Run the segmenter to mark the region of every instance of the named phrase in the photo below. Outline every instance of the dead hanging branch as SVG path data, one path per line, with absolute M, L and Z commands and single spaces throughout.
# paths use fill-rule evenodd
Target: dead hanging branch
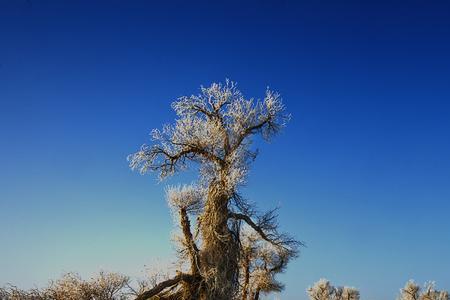
M 276 221 L 277 216 L 276 213 L 276 208 L 270 211 L 257 218 L 256 222 L 249 216 L 242 213 L 230 212 L 228 217 L 237 220 L 243 221 L 259 234 L 262 239 L 270 243 L 275 246 L 278 246 L 295 251 L 299 246 L 303 246 L 304 244 L 296 240 L 288 235 L 283 233 L 279 233 L 277 229 L 278 225 Z

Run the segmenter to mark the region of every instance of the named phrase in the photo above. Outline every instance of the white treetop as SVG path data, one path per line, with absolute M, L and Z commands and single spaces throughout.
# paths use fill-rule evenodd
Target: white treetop
M 289 115 L 284 114 L 284 107 L 279 94 L 267 89 L 263 100 L 246 99 L 237 88 L 235 83 L 227 80 L 224 85 L 215 83 L 208 87 L 202 87 L 200 95 L 184 96 L 172 103 L 172 107 L 175 111 L 178 117 L 173 125 L 165 125 L 162 130 L 156 129 L 152 131 L 152 138 L 155 143 L 151 146 L 143 145 L 139 151 L 129 156 L 130 166 L 134 169 L 138 169 L 143 173 L 150 171 L 159 171 L 162 179 L 187 166 L 187 161 L 193 161 L 201 164 L 201 179 L 208 181 L 217 178 L 226 179 L 228 192 L 233 192 L 237 186 L 245 181 L 248 169 L 248 161 L 257 154 L 250 150 L 251 136 L 256 133 L 261 133 L 265 139 L 269 139 L 289 120 Z M 226 170 L 226 174 L 218 174 L 220 170 Z

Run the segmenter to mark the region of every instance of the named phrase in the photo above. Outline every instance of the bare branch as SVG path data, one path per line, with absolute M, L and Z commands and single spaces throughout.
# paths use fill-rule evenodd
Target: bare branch
M 181 282 L 192 282 L 196 277 L 189 274 L 180 273 L 173 278 L 160 283 L 150 290 L 147 291 L 138 296 L 135 300 L 145 300 L 150 298 L 158 294 L 164 290 L 180 283 Z
M 303 243 L 299 242 L 285 234 L 281 234 L 277 232 L 277 225 L 274 221 L 277 215 L 273 214 L 274 210 L 272 210 L 261 217 L 257 223 L 254 222 L 250 216 L 240 213 L 230 212 L 228 217 L 237 220 L 241 220 L 245 222 L 254 230 L 260 235 L 262 239 L 272 244 L 286 249 L 295 253 L 297 252 L 297 247 L 303 245 Z

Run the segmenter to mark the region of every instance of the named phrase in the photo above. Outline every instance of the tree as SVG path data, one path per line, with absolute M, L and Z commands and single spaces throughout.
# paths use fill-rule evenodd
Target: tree
M 258 216 L 253 205 L 239 194 L 239 188 L 245 183 L 250 164 L 256 158 L 257 152 L 251 148 L 252 137 L 259 135 L 268 141 L 285 125 L 289 118 L 286 113 L 279 94 L 267 89 L 263 100 L 246 99 L 237 88 L 236 84 L 227 80 L 225 84 L 214 83 L 209 87 L 202 87 L 199 95 L 181 97 L 171 105 L 178 116 L 174 124 L 164 126 L 162 130 L 152 130 L 153 145 L 143 145 L 140 150 L 129 156 L 131 169 L 139 169 L 141 173 L 156 171 L 162 179 L 188 167 L 193 163 L 199 164 L 199 181 L 196 187 L 176 190 L 169 194 L 169 198 L 177 198 L 182 205 L 175 205 L 180 215 L 180 223 L 183 233 L 183 252 L 189 257 L 191 266 L 190 271 L 181 273 L 144 294 L 140 299 L 148 298 L 175 286 L 183 285 L 192 291 L 198 288 L 197 293 L 190 298 L 225 300 L 234 299 L 239 293 L 241 250 L 240 235 L 243 222 L 258 234 L 260 239 L 272 245 L 280 253 L 285 250 L 290 257 L 294 256 L 300 243 L 285 234 L 279 233 L 274 211 Z M 190 231 L 190 220 L 187 216 L 195 212 L 198 232 L 198 245 Z M 195 209 L 191 209 L 190 200 L 195 193 Z

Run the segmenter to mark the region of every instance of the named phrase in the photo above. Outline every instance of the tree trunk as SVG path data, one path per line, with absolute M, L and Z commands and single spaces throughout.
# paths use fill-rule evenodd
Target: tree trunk
M 211 184 L 209 190 L 204 212 L 201 219 L 200 229 L 202 234 L 203 241 L 203 245 L 201 253 L 201 260 L 202 274 L 205 278 L 207 293 L 205 300 L 229 300 L 233 298 L 237 289 L 238 261 L 239 249 L 236 241 L 228 228 L 228 203 L 229 199 L 225 192 L 224 186 L 223 182 L 219 181 Z
M 243 260 L 244 277 L 244 281 L 242 291 L 242 300 L 247 300 L 248 296 L 248 292 L 250 277 L 250 264 L 249 259 L 250 261 L 249 254 L 245 252 Z
M 191 268 L 191 274 L 197 276 L 195 275 L 199 275 L 200 261 L 199 263 L 198 255 L 199 251 L 196 245 L 190 229 L 190 221 L 186 209 L 182 208 L 180 211 L 180 221 L 182 230 L 186 245 L 189 257 Z
M 259 300 L 260 293 L 260 289 L 258 288 L 255 293 L 254 296 L 253 300 Z
M 199 251 L 192 235 L 190 225 L 190 221 L 186 209 L 183 208 L 179 210 L 180 216 L 180 223 L 185 241 L 187 249 L 190 262 L 191 273 L 196 279 L 190 282 L 182 282 L 182 286 L 181 299 L 197 300 L 201 298 L 202 289 L 201 286 L 201 280 L 197 279 L 200 277 L 200 270 Z

